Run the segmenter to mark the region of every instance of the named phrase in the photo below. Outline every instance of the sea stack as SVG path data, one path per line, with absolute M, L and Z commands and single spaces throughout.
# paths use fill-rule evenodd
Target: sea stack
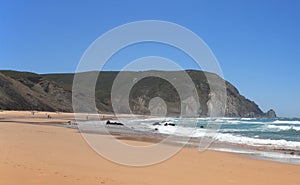
M 277 116 L 274 110 L 272 109 L 269 110 L 269 111 L 265 113 L 265 117 L 270 118 L 276 118 Z

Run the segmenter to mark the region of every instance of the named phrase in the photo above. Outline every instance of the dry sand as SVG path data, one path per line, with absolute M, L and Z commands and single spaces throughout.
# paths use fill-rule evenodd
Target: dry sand
M 191 148 L 186 148 L 170 159 L 159 164 L 146 167 L 129 167 L 116 164 L 109 161 L 103 158 L 93 151 L 86 143 L 77 130 L 61 127 L 41 124 L 44 123 L 55 122 L 64 123 L 73 119 L 73 114 L 53 113 L 46 113 L 52 115 L 52 120 L 47 119 L 45 112 L 37 113 L 33 116 L 30 112 L 5 111 L 0 113 L 0 185 L 51 185 L 62 185 L 66 184 L 81 185 L 107 184 L 116 185 L 189 185 L 195 184 L 214 185 L 283 185 L 300 185 L 300 166 L 250 159 L 237 155 L 226 153 L 209 151 L 201 152 Z M 21 124 L 34 122 L 39 124 Z

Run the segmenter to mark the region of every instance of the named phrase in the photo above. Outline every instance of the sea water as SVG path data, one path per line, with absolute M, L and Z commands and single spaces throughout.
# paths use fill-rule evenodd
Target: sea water
M 202 139 L 204 137 L 211 137 L 214 143 L 222 143 L 225 145 L 212 145 L 209 149 L 245 154 L 252 154 L 261 158 L 290 163 L 300 164 L 300 120 L 296 119 L 280 118 L 273 119 L 261 118 L 179 118 L 166 118 L 162 119 L 154 118 L 149 119 L 139 120 L 132 120 L 131 123 L 135 129 L 151 132 L 157 132 L 163 134 Z M 164 126 L 165 123 L 173 123 L 177 126 Z M 152 124 L 158 122 L 162 125 L 154 125 Z
M 150 136 L 154 134 L 158 134 L 166 136 L 171 135 L 182 137 L 189 137 L 193 143 L 188 145 L 195 147 L 203 140 L 211 141 L 209 146 L 204 149 L 236 153 L 262 159 L 270 160 L 295 164 L 300 164 L 300 119 L 276 118 L 277 119 L 258 118 L 152 118 L 144 119 L 130 118 L 118 120 L 124 124 L 124 126 L 109 126 L 110 131 L 124 133 L 129 135 L 141 133 L 144 136 Z M 82 131 L 85 129 L 95 132 L 100 133 L 102 129 L 106 130 L 105 121 L 97 122 L 90 122 L 84 122 L 84 127 L 81 126 Z M 172 123 L 176 125 L 174 126 L 166 124 L 167 123 Z M 175 142 L 180 142 L 180 140 Z

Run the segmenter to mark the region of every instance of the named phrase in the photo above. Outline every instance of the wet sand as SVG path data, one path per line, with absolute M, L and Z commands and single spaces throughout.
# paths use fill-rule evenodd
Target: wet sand
M 180 185 L 184 184 L 231 185 L 269 185 L 283 184 L 288 185 L 300 185 L 300 180 L 298 176 L 300 172 L 300 166 L 252 159 L 228 153 L 209 151 L 200 152 L 193 148 L 185 148 L 173 157 L 168 160 L 158 164 L 146 167 L 130 167 L 116 164 L 100 156 L 90 148 L 77 130 L 63 127 L 63 124 L 73 120 L 73 114 L 69 113 L 50 113 L 40 112 L 33 115 L 29 112 L 6 111 L 0 113 L 0 185 L 13 185 L 58 184 L 62 185 L 66 184 L 85 185 L 103 184 L 120 185 Z M 145 141 L 132 141 L 132 138 L 122 138 L 125 142 L 137 145 L 150 144 Z M 46 114 L 52 115 L 51 119 L 48 119 Z M 82 119 L 85 119 L 85 115 L 82 115 Z

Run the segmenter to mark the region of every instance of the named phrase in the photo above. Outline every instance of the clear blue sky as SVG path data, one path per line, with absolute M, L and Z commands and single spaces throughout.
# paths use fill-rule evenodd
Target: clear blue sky
M 178 2 L 157 0 L 145 1 L 49 1 L 7 1 L 1 0 L 0 5 L 0 69 L 10 69 L 43 73 L 74 72 L 82 54 L 92 41 L 107 31 L 117 26 L 133 21 L 152 19 L 170 21 L 185 26 L 200 36 L 209 46 L 216 56 L 222 68 L 225 78 L 237 87 L 243 95 L 255 101 L 265 111 L 270 108 L 274 108 L 279 116 L 300 117 L 300 32 L 300 0 L 256 0 L 182 1 Z M 106 70 L 117 70 L 122 67 L 121 62 L 116 60 L 107 66 Z M 181 59 L 178 63 L 186 68 L 193 68 L 192 64 Z M 147 46 L 142 46 L 142 54 L 147 54 Z M 160 54 L 157 46 L 152 52 Z M 183 57 L 174 53 L 173 57 Z M 127 60 L 132 57 L 129 52 Z

